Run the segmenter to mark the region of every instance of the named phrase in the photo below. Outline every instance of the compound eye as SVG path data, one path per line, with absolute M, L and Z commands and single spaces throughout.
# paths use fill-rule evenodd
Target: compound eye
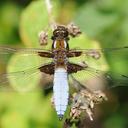
M 68 37 L 68 33 L 67 29 L 66 29 L 62 27 L 58 27 L 58 29 L 57 29 L 53 32 L 53 36 L 56 38 L 61 38 L 59 39 L 64 38 Z
M 54 31 L 53 35 L 54 33 L 54 36 L 58 36 L 59 35 L 59 31 Z
M 64 38 L 65 37 L 69 36 L 68 35 L 68 31 L 63 31 Z

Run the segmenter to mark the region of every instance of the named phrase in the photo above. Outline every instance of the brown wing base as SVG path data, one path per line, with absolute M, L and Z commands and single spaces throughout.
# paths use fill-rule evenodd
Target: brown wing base
M 47 52 L 38 52 L 38 55 L 42 57 L 53 58 L 54 57 L 53 53 Z
M 71 57 L 78 57 L 83 53 L 80 51 L 71 51 L 73 50 L 67 52 L 67 56 L 68 58 Z
M 69 74 L 73 73 L 77 73 L 75 72 L 82 70 L 86 68 L 85 66 L 77 65 L 79 64 L 68 63 L 67 66 L 67 71 Z M 40 71 L 50 75 L 54 74 L 55 68 L 55 64 L 53 63 L 49 64 L 43 66 L 39 68 Z
M 54 74 L 54 71 L 55 67 L 54 63 L 50 63 L 52 64 L 48 64 L 41 67 L 38 69 L 42 72 L 50 75 Z
M 69 74 L 73 73 L 77 73 L 75 72 L 82 70 L 86 68 L 85 66 L 77 65 L 79 64 L 68 63 L 67 67 L 67 71 Z

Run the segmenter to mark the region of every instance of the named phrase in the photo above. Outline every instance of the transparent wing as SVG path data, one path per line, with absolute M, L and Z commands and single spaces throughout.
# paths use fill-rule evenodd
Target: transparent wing
M 84 53 L 84 55 L 92 57 L 96 59 L 100 58 L 100 56 L 104 53 L 117 54 L 121 54 L 121 52 L 127 52 L 128 50 L 128 46 L 124 46 L 122 47 L 118 47 L 110 48 L 96 49 L 74 49 L 71 51 L 82 52 L 83 55 Z
M 37 88 L 40 82 L 41 86 L 43 86 L 47 84 L 47 82 L 52 82 L 52 75 L 48 75 L 44 73 L 41 73 L 38 67 L 33 68 L 22 71 L 14 72 L 6 74 L 0 74 L 0 91 L 19 91 L 21 92 L 32 91 L 36 90 L 36 86 Z
M 99 60 L 104 61 L 104 55 L 106 55 L 110 57 L 115 57 L 115 59 L 118 58 L 118 59 L 121 58 L 119 59 L 124 58 L 122 57 L 128 55 L 128 46 L 124 46 L 124 47 L 108 48 L 98 49 L 73 49 L 69 51 L 74 52 L 80 52 L 81 54 L 81 56 L 79 57 L 76 57 L 81 60 L 82 57 L 82 60 L 91 61 L 96 61 L 94 60 L 98 61 Z M 75 56 L 75 58 L 70 58 L 71 62 L 72 61 L 78 60 L 76 58 Z
M 124 46 L 126 47 L 109 48 L 101 49 L 74 49 L 74 52 L 80 52 L 82 53 L 80 57 L 69 58 L 69 61 L 73 63 L 79 63 L 83 62 L 89 66 L 89 67 L 87 68 L 83 71 L 81 71 L 75 74 L 73 74 L 74 78 L 83 84 L 85 85 L 86 83 L 86 86 L 90 84 L 90 87 L 93 88 L 96 86 L 96 83 L 94 87 L 91 87 L 92 84 L 91 83 L 97 82 L 97 81 L 102 83 L 98 83 L 97 86 L 99 85 L 106 84 L 101 82 L 106 82 L 106 81 L 110 82 L 109 85 L 110 86 L 112 87 L 117 86 L 126 86 L 127 81 L 127 77 L 126 77 L 122 75 L 118 73 L 120 72 L 125 72 L 126 74 L 128 73 L 125 67 L 128 63 L 127 58 L 126 59 L 128 52 L 128 46 Z M 113 71 L 113 72 L 108 72 L 108 74 L 105 73 L 110 69 L 108 63 L 110 64 Z M 103 71 L 97 70 L 95 69 L 100 69 Z M 95 68 L 89 68 L 90 67 L 94 67 Z M 117 73 L 113 73 L 115 72 L 119 72 Z M 87 85 L 87 81 L 88 79 L 88 83 Z M 98 78 L 99 80 L 96 79 Z M 107 58 L 107 62 L 106 60 Z M 80 81 L 79 80 L 80 78 Z
M 77 53 L 81 52 L 81 55 L 78 57 L 73 57 L 69 58 L 69 61 L 73 63 L 79 63 L 84 62 L 91 67 L 93 67 L 97 69 L 108 70 L 110 68 L 108 64 L 109 63 L 115 72 L 116 71 L 120 71 L 118 72 L 124 71 L 122 72 L 128 73 L 126 70 L 125 66 L 128 64 L 127 58 L 128 54 L 128 48 L 127 46 L 125 47 L 112 48 L 100 49 L 79 49 L 69 50 L 72 52 L 77 52 Z
M 79 72 L 71 74 L 69 76 L 71 84 L 74 85 L 77 90 L 84 88 L 86 88 L 86 87 L 90 89 L 95 90 L 99 89 L 101 90 L 105 88 L 106 88 L 106 84 L 108 89 L 109 87 L 109 89 L 114 87 L 121 86 L 128 86 L 128 75 L 118 74 L 111 72 L 107 72 L 99 70 L 89 67 L 88 67 L 81 71 L 77 71 Z
M 125 46 L 121 47 L 109 48 L 97 49 L 84 49 L 83 50 L 89 52 L 87 51 L 91 51 L 95 50 L 101 52 L 106 52 L 117 51 L 121 50 L 128 49 L 128 46 Z M 79 49 L 81 50 L 83 49 L 81 49 Z
M 16 48 L 4 47 L 0 47 L 0 75 L 0 89 L 6 91 L 10 90 L 11 91 L 17 90 L 20 91 L 27 91 L 31 90 L 38 84 L 42 74 L 39 70 L 40 66 L 42 65 L 42 66 L 50 62 L 52 62 L 52 54 L 49 50 L 34 48 Z M 43 73 L 43 78 L 45 78 L 46 74 Z M 43 84 L 45 83 L 47 83 L 42 80 Z M 3 72 L 7 72 L 5 73 L 3 75 Z M 7 86 L 10 85 L 12 86 Z M 36 68 L 33 68 L 34 67 Z M 13 73 L 10 73 L 11 72 Z M 50 79 L 50 76 L 49 77 Z
M 19 56 L 19 59 L 22 55 L 22 57 L 30 59 L 28 58 L 32 58 L 33 55 L 35 57 L 33 58 L 38 58 L 39 60 L 43 59 L 42 64 L 43 62 L 47 63 L 45 62 L 50 62 L 52 59 L 52 52 L 48 50 L 36 48 L 18 48 L 2 47 L 0 45 L 0 64 L 4 64 L 3 65 L 7 63 L 11 56 L 15 55 Z
M 1 47 L 0 45 L 0 54 L 7 54 L 21 52 L 23 54 L 37 54 L 38 56 L 39 52 L 51 52 L 48 50 L 36 48 L 17 48 L 5 47 Z

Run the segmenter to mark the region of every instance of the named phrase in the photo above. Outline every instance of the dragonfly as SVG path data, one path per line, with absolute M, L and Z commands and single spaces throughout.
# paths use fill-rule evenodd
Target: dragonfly
M 96 78 L 112 81 L 113 83 L 115 82 L 120 85 L 123 79 L 124 84 L 128 83 L 128 76 L 120 74 L 118 78 L 118 81 L 113 79 L 112 80 L 111 74 L 106 74 L 106 72 L 90 67 L 86 62 L 86 57 L 90 57 L 96 60 L 104 53 L 120 51 L 128 49 L 128 46 L 115 48 L 97 49 L 70 49 L 70 40 L 69 42 L 70 34 L 68 28 L 62 25 L 58 25 L 54 30 L 51 38 L 52 40 L 52 45 L 50 50 L 35 48 L 16 48 L 4 47 L 0 47 L 0 54 L 10 54 L 19 53 L 24 55 L 28 55 L 30 54 L 38 56 L 42 58 L 45 58 L 45 60 L 50 60 L 49 62 L 45 61 L 42 61 L 42 64 L 32 68 L 21 71 L 14 72 L 2 74 L 0 74 L 0 84 L 1 86 L 7 83 L 10 79 L 22 81 L 25 83 L 25 81 L 29 79 L 31 82 L 33 78 L 33 77 L 39 73 L 43 73 L 43 77 L 45 82 L 45 75 L 49 78 L 52 83 L 53 89 L 53 100 L 56 112 L 59 118 L 62 119 L 69 103 L 69 99 L 70 95 L 69 92 L 70 90 L 68 86 L 72 84 L 77 90 L 81 90 L 82 88 L 86 87 L 86 75 L 89 74 L 91 78 Z M 81 57 L 81 56 L 85 56 L 85 62 L 81 62 L 81 63 L 75 61 L 75 59 L 73 61 L 72 58 L 76 58 Z

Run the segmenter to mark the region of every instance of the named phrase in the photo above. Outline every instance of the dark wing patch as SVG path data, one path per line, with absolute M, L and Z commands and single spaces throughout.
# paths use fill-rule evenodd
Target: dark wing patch
M 68 63 L 67 66 L 67 71 L 70 75 L 72 73 L 76 73 L 76 72 L 84 69 L 85 67 L 82 66 L 77 64 L 72 63 Z
M 53 53 L 49 52 L 38 52 L 39 56 L 44 57 L 53 58 L 54 57 Z
M 39 70 L 44 73 L 52 75 L 53 73 L 54 75 L 54 71 L 55 67 L 54 63 L 51 63 L 40 67 Z
M 67 52 L 67 56 L 68 58 L 71 57 L 79 57 L 82 53 L 82 51 L 77 51 L 71 50 Z

